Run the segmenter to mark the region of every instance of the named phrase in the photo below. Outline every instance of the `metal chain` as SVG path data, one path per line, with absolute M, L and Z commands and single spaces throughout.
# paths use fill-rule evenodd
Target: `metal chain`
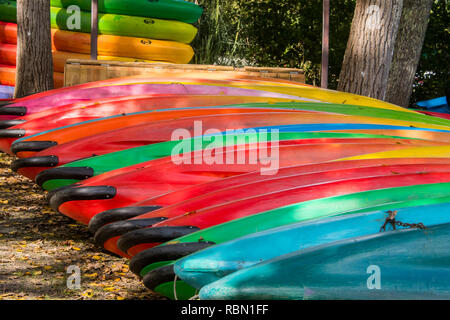
M 397 211 L 390 211 L 392 210 L 387 211 L 388 215 L 384 223 L 381 227 L 379 232 L 386 231 L 386 228 L 387 224 L 391 224 L 394 230 L 396 230 L 396 226 L 400 226 L 402 227 L 409 228 L 426 229 L 425 225 L 422 223 L 404 223 L 395 219 L 396 215 L 397 215 Z

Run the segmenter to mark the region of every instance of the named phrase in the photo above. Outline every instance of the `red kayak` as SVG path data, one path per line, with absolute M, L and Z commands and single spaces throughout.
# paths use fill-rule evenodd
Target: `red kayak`
M 128 245 L 127 254 L 132 257 L 143 250 L 151 248 L 160 244 L 196 231 L 233 220 L 293 204 L 306 201 L 355 193 L 379 189 L 391 188 L 436 183 L 450 182 L 450 172 L 446 172 L 417 173 L 358 178 L 341 181 L 336 181 L 296 187 L 252 197 L 246 198 L 221 205 L 198 210 L 157 223 L 144 231 L 138 230 L 130 233 L 138 233 L 139 237 L 135 238 L 133 234 L 126 234 L 122 237 L 133 237 L 134 246 Z M 178 234 L 173 238 L 167 238 L 170 231 Z M 125 249 L 122 244 L 121 248 Z
M 425 111 L 418 111 L 418 112 L 428 115 L 441 118 L 445 119 L 449 119 L 450 121 L 450 114 L 446 113 L 441 113 Z
M 146 213 L 196 197 L 222 189 L 244 184 L 253 183 L 260 181 L 271 180 L 275 176 L 267 175 L 261 175 L 260 172 L 250 172 L 250 173 L 233 176 L 208 183 L 196 185 L 155 197 L 151 197 L 147 199 L 129 206 L 105 211 L 94 216 L 89 223 L 89 230 L 94 234 L 102 227 L 110 223 L 130 219 L 131 223 L 136 219 L 144 218 Z M 419 167 L 425 165 L 446 165 L 450 164 L 450 159 L 442 158 L 389 158 L 387 159 L 372 159 L 345 161 L 327 162 L 309 165 L 303 165 L 280 168 L 275 177 L 285 177 L 295 175 L 300 173 L 304 174 L 325 171 L 374 167 L 415 165 Z
M 56 210 L 87 225 L 91 218 L 96 214 L 110 209 L 124 207 L 153 196 L 157 196 L 196 184 L 208 182 L 235 175 L 271 168 L 275 171 L 279 168 L 288 166 L 323 162 L 353 156 L 384 151 L 405 149 L 410 147 L 404 145 L 392 144 L 327 144 L 301 145 L 284 145 L 279 145 L 276 163 L 262 166 L 261 162 L 249 164 L 216 164 L 213 159 L 207 157 L 197 153 L 185 153 L 182 158 L 190 161 L 190 165 L 183 163 L 176 165 L 170 157 L 150 161 L 108 172 L 54 192 L 50 199 L 51 206 Z M 237 159 L 236 150 L 223 152 L 224 159 L 231 153 Z M 245 153 L 245 159 L 250 159 L 248 147 Z M 199 158 L 201 164 L 196 164 L 195 155 Z M 270 143 L 263 148 L 271 149 Z
M 91 120 L 128 113 L 127 114 L 152 110 L 197 107 L 202 107 L 230 105 L 245 103 L 262 103 L 281 102 L 287 100 L 261 97 L 233 96 L 213 96 L 159 95 L 148 95 L 146 96 L 129 96 L 117 98 L 109 98 L 71 104 L 24 116 L 16 119 L 0 121 L 0 151 L 6 152 L 12 154 L 11 149 L 11 144 L 17 139 L 33 135 L 37 133 Z
M 281 177 L 277 175 L 272 178 L 237 185 L 226 188 L 212 190 L 208 193 L 195 196 L 191 194 L 185 201 L 179 201 L 173 205 L 150 212 L 139 217 L 125 222 L 118 222 L 110 224 L 98 230 L 94 237 L 97 243 L 113 253 L 124 254 L 117 249 L 116 242 L 119 237 L 130 230 L 130 226 L 134 225 L 136 229 L 148 228 L 159 221 L 173 219 L 169 222 L 185 221 L 187 226 L 204 227 L 210 223 L 212 225 L 240 217 L 241 210 L 230 210 L 227 215 L 205 220 L 202 212 L 206 210 L 208 217 L 212 215 L 213 208 L 218 208 L 224 205 L 254 197 L 260 197 L 264 199 L 264 195 L 277 194 L 283 191 L 292 190 L 302 187 L 325 184 L 342 181 L 351 181 L 356 184 L 346 190 L 340 186 L 333 190 L 337 193 L 347 191 L 355 192 L 360 186 L 361 181 L 366 181 L 362 178 L 370 179 L 377 177 L 385 177 L 394 176 L 399 177 L 410 174 L 425 173 L 450 173 L 450 164 L 411 164 L 405 165 L 379 166 L 323 171 L 305 174 L 301 171 L 301 166 L 297 166 L 298 171 L 288 176 Z M 275 198 L 271 205 L 279 205 L 282 198 Z M 373 188 L 385 187 L 377 179 L 377 183 L 373 184 Z M 297 200 L 298 194 L 292 200 L 290 197 L 287 201 Z M 181 225 L 177 222 L 174 225 Z

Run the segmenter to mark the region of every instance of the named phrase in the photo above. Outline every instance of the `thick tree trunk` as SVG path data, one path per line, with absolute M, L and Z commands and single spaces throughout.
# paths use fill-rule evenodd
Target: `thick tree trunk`
M 356 5 L 349 38 L 345 54 L 339 81 L 338 90 L 362 95 L 384 100 L 386 92 L 389 73 L 392 58 L 403 5 L 403 0 L 358 0 Z
M 36 93 L 48 90 L 53 89 L 53 68 L 51 46 L 50 15 L 50 0 L 17 0 L 17 20 L 18 26 L 17 39 L 17 60 L 15 97 L 17 98 Z
M 409 104 L 416 71 L 420 58 L 429 18 L 430 13 L 434 0 L 404 0 L 402 15 L 400 25 L 397 36 L 393 59 L 389 76 L 387 91 L 385 100 L 392 103 L 402 106 L 407 107 Z

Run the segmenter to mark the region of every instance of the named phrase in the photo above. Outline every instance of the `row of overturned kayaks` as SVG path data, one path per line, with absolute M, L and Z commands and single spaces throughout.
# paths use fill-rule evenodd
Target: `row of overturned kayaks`
M 377 100 L 283 80 L 258 78 L 230 72 L 160 72 L 150 75 L 107 80 L 53 90 L 16 100 L 3 101 L 0 110 L 0 150 L 18 156 L 10 167 L 49 191 L 48 198 L 52 208 L 87 226 L 100 246 L 130 260 L 130 270 L 140 277 L 146 287 L 172 299 L 328 299 L 449 299 L 450 293 L 450 120 L 422 114 Z

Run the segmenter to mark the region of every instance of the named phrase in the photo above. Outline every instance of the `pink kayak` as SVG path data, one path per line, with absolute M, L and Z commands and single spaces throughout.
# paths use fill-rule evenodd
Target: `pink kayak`
M 0 120 L 11 119 L 19 116 L 23 116 L 61 106 L 79 102 L 105 98 L 158 94 L 173 95 L 208 95 L 231 96 L 249 96 L 266 97 L 296 100 L 306 100 L 296 96 L 267 91 L 223 86 L 197 85 L 187 85 L 173 83 L 169 84 L 142 84 L 98 87 L 97 88 L 79 89 L 74 89 L 70 91 L 16 103 L 1 107 L 0 112 Z

